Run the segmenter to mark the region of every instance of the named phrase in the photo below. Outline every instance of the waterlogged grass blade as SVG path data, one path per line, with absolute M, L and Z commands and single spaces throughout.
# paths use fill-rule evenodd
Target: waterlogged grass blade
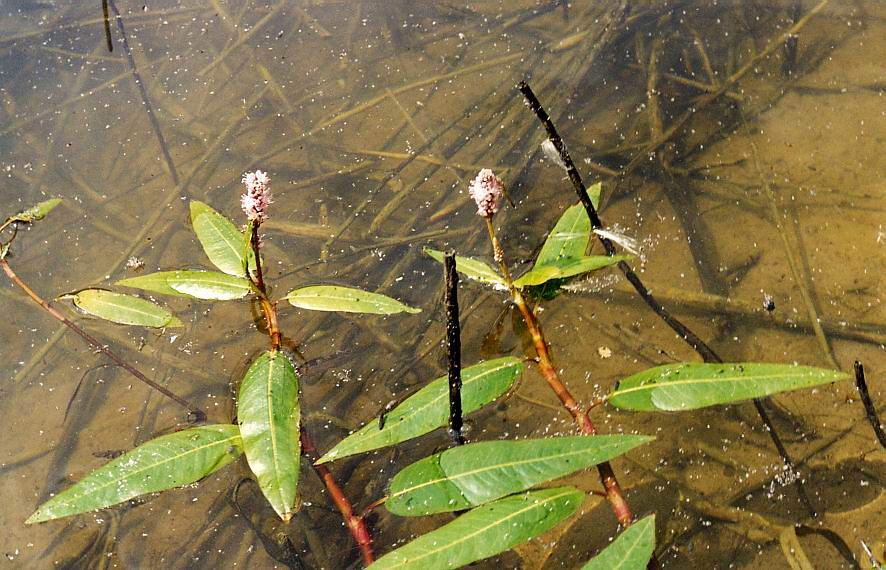
M 182 326 L 181 321 L 174 316 L 167 310 L 147 300 L 132 296 L 100 289 L 86 289 L 76 293 L 62 296 L 61 298 L 71 298 L 76 306 L 87 313 L 106 320 L 120 324 L 154 327 L 175 327 Z
M 583 566 L 581 570 L 645 570 L 654 550 L 655 540 L 655 515 L 650 515 L 633 524 L 619 535 L 614 541 L 595 557 Z
M 607 398 L 608 402 L 617 408 L 640 411 L 682 411 L 764 397 L 776 393 L 830 383 L 847 378 L 847 374 L 838 371 L 806 366 L 760 363 L 683 363 L 655 367 L 621 380 Z
M 391 569 L 415 569 L 419 570 L 457 568 L 496 555 L 549 530 L 573 514 L 581 504 L 584 494 L 573 487 L 559 487 L 510 496 L 474 509 L 460 516 L 453 521 L 416 539 L 402 547 L 383 556 L 368 568 L 376 570 Z
M 419 516 L 468 509 L 609 460 L 653 439 L 652 437 L 633 435 L 601 435 L 597 436 L 575 436 L 513 441 L 488 441 L 456 447 L 415 462 L 399 472 L 391 481 L 385 506 L 391 513 L 403 516 Z
M 104 508 L 144 494 L 161 491 L 193 483 L 233 461 L 242 453 L 240 436 L 237 426 L 224 424 L 197 427 L 162 436 L 147 442 L 127 453 L 97 469 L 72 486 L 45 502 L 26 522 L 30 524 L 51 520 Z
M 19 222 L 30 223 L 41 220 L 62 201 L 60 198 L 52 198 L 41 202 L 31 207 L 8 218 L 7 222 Z
M 479 281 L 504 286 L 506 281 L 491 267 L 483 261 L 472 258 L 455 255 L 457 271 L 470 278 Z M 424 252 L 437 261 L 443 263 L 446 255 L 443 252 L 425 247 Z
M 204 300 L 228 300 L 241 299 L 251 292 L 251 285 L 247 279 L 213 271 L 193 271 L 180 270 L 159 272 L 125 279 L 116 282 L 120 285 L 168 295 L 193 297 Z
M 294 368 L 286 356 L 278 351 L 268 351 L 255 360 L 242 380 L 237 403 L 237 416 L 245 454 L 250 468 L 254 474 L 264 495 L 282 520 L 288 521 L 293 514 L 299 473 L 300 443 L 299 434 L 300 410 L 298 398 L 298 378 Z
M 421 312 L 421 309 L 411 307 L 387 296 L 354 288 L 337 286 L 308 286 L 291 291 L 285 297 L 293 306 L 305 309 L 323 311 L 331 311 L 372 314 L 392 314 L 404 312 L 415 314 Z
M 535 267 L 546 265 L 556 264 L 559 260 L 566 258 L 579 258 L 584 256 L 590 240 L 591 230 L 591 222 L 583 206 L 579 203 L 568 208 L 559 219 L 545 241 L 535 261 Z
M 617 255 L 613 256 L 585 256 L 578 258 L 561 258 L 548 265 L 537 265 L 514 282 L 516 287 L 537 286 L 554 279 L 563 279 L 579 275 L 616 264 L 620 261 L 630 259 L 630 256 Z
M 383 430 L 379 428 L 378 418 L 374 419 L 343 440 L 316 462 L 319 464 L 396 444 L 428 433 L 449 424 L 448 377 L 444 376 L 434 380 L 401 403 L 387 414 Z M 462 407 L 465 414 L 478 409 L 504 394 L 511 386 L 523 369 L 522 361 L 513 357 L 504 357 L 468 367 L 462 370 Z
M 216 267 L 223 272 L 238 277 L 243 277 L 245 264 L 244 255 L 246 251 L 244 234 L 229 220 L 203 202 L 192 200 L 190 204 L 190 211 L 193 228 L 207 256 Z M 248 250 L 250 268 L 254 267 L 254 254 Z

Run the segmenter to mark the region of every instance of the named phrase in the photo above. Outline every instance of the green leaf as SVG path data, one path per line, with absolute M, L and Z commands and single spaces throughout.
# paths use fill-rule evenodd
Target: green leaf
M 443 376 L 432 381 L 386 414 L 385 428 L 379 429 L 377 417 L 343 440 L 316 462 L 320 464 L 356 454 L 389 446 L 423 435 L 448 424 L 449 412 L 449 399 L 448 376 Z M 522 371 L 523 363 L 515 357 L 505 357 L 477 364 L 462 370 L 462 407 L 465 414 L 478 409 L 496 399 L 507 391 Z
M 100 289 L 85 289 L 75 293 L 61 296 L 62 299 L 70 298 L 78 308 L 94 316 L 113 322 L 121 324 L 154 327 L 177 327 L 182 326 L 181 321 L 174 316 L 167 310 L 149 301 L 137 297 Z
M 568 208 L 562 215 L 546 239 L 533 266 L 554 265 L 563 258 L 580 258 L 584 256 L 590 240 L 591 228 L 591 222 L 583 206 L 579 203 Z
M 120 280 L 116 284 L 164 294 L 192 297 L 205 300 L 226 300 L 241 299 L 251 292 L 251 284 L 247 279 L 218 272 L 206 271 L 187 271 L 182 270 L 159 272 Z
M 562 258 L 549 265 L 535 266 L 529 271 L 514 282 L 515 287 L 537 286 L 554 279 L 562 279 L 579 275 L 598 269 L 614 265 L 623 260 L 630 259 L 630 256 L 620 255 L 612 256 L 586 256 L 579 258 Z
M 153 439 L 97 469 L 75 484 L 44 503 L 26 522 L 31 524 L 91 511 L 113 505 L 144 494 L 156 492 L 193 483 L 235 460 L 242 452 L 239 431 L 236 426 L 225 424 L 198 427 L 184 430 Z
M 645 436 L 633 435 L 600 435 L 596 436 L 575 436 L 513 441 L 494 441 L 475 443 L 453 448 L 415 462 L 399 472 L 391 481 L 385 506 L 390 512 L 402 516 L 417 516 L 468 509 L 609 460 L 655 438 Z
M 587 189 L 587 191 L 595 210 L 599 210 L 600 205 L 600 201 L 602 190 L 602 182 L 597 182 Z
M 584 496 L 582 492 L 572 487 L 559 487 L 510 496 L 474 509 L 460 516 L 451 522 L 412 541 L 404 546 L 385 555 L 369 567 L 374 570 L 391 569 L 403 569 L 432 570 L 456 568 L 496 555 L 549 530 L 573 514 L 581 504 Z
M 263 493 L 279 516 L 286 522 L 290 519 L 294 510 L 299 473 L 300 443 L 299 433 L 300 411 L 298 396 L 298 379 L 295 369 L 283 353 L 273 350 L 260 355 L 253 363 L 242 380 L 237 405 L 237 416 L 245 455 Z
M 354 288 L 335 286 L 310 286 L 297 289 L 290 292 L 285 297 L 293 306 L 305 309 L 324 311 L 333 311 L 374 314 L 393 314 L 402 312 L 413 313 L 420 313 L 421 309 L 411 307 L 387 296 Z
M 8 218 L 7 222 L 19 222 L 30 223 L 41 220 L 63 200 L 57 198 L 53 198 L 42 202 L 41 202 L 23 211 Z
M 649 515 L 626 529 L 606 548 L 582 567 L 582 570 L 645 570 L 653 553 L 655 541 L 655 515 Z
M 243 233 L 229 220 L 203 202 L 192 200 L 190 204 L 190 211 L 193 228 L 206 254 L 212 263 L 222 272 L 238 277 L 243 277 L 245 264 L 244 257 L 246 239 Z M 255 266 L 254 254 L 248 249 L 250 268 Z
M 607 401 L 617 408 L 640 411 L 682 411 L 758 398 L 785 391 L 810 387 L 833 382 L 847 378 L 847 374 L 837 371 L 805 366 L 759 363 L 731 363 L 725 364 L 683 363 L 655 367 L 621 380 L 607 397 Z
M 455 255 L 457 271 L 472 279 L 492 284 L 504 286 L 505 284 L 504 278 L 496 271 L 483 261 L 472 258 Z M 426 247 L 423 251 L 440 263 L 444 263 L 445 255 L 443 252 Z

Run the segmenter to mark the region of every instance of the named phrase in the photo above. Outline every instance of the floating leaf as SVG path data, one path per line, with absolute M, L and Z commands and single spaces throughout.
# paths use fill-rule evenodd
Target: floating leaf
M 29 223 L 41 220 L 63 200 L 57 198 L 53 198 L 42 202 L 31 207 L 8 218 L 6 222 L 18 222 Z
M 566 258 L 579 258 L 584 256 L 590 240 L 591 230 L 591 222 L 583 206 L 579 203 L 568 208 L 562 215 L 546 239 L 535 261 L 535 267 L 555 264 L 560 260 Z
M 120 324 L 154 327 L 177 327 L 182 326 L 181 321 L 174 316 L 167 310 L 147 300 L 132 296 L 100 289 L 87 289 L 68 295 L 64 295 L 60 298 L 71 298 L 77 307 L 94 316 Z
M 235 460 L 242 452 L 239 431 L 236 426 L 226 424 L 197 427 L 162 436 L 151 440 L 97 469 L 75 484 L 44 503 L 26 522 L 31 524 L 87 512 L 117 504 L 143 494 L 161 491 L 193 483 Z
M 587 192 L 595 210 L 599 210 L 600 206 L 600 201 L 602 190 L 602 182 L 598 182 L 587 188 Z
M 535 266 L 529 271 L 514 282 L 516 287 L 537 286 L 554 279 L 562 279 L 579 275 L 598 269 L 614 265 L 623 260 L 630 259 L 630 256 L 617 255 L 613 256 L 586 256 L 579 258 L 562 258 L 549 265 Z
M 468 509 L 609 460 L 653 439 L 652 437 L 633 435 L 601 435 L 597 436 L 575 436 L 513 441 L 494 441 L 475 443 L 453 448 L 415 462 L 399 472 L 391 481 L 386 507 L 392 513 L 403 516 L 417 516 Z
M 847 378 L 846 373 L 814 367 L 761 363 L 732 363 L 724 364 L 702 363 L 684 363 L 660 366 L 636 374 L 620 381 L 607 398 L 608 402 L 618 408 L 640 411 L 675 411 L 688 410 L 758 398 L 785 391 L 810 387 L 833 382 Z
M 190 211 L 193 228 L 206 254 L 212 263 L 222 272 L 238 277 L 243 277 L 245 273 L 244 254 L 248 251 L 250 267 L 255 267 L 254 255 L 251 250 L 246 247 L 246 237 L 232 222 L 203 202 L 192 200 L 190 204 Z
M 285 297 L 293 306 L 305 309 L 324 311 L 333 311 L 374 314 L 393 314 L 402 312 L 413 313 L 420 313 L 421 309 L 411 307 L 384 295 L 353 288 L 337 286 L 308 286 L 291 291 Z
M 449 414 L 449 396 L 448 377 L 444 376 L 434 380 L 387 413 L 384 428 L 379 430 L 378 418 L 374 419 L 360 429 L 343 440 L 317 461 L 318 464 L 392 445 L 423 435 L 448 424 Z M 521 361 L 513 357 L 504 357 L 474 365 L 462 370 L 462 407 L 465 414 L 478 409 L 496 399 L 507 391 L 524 368 Z
M 453 521 L 412 541 L 404 546 L 385 555 L 369 567 L 374 570 L 391 569 L 417 569 L 421 570 L 457 568 L 498 554 L 547 531 L 573 514 L 581 504 L 584 496 L 582 492 L 572 487 L 559 487 L 510 496 L 474 509 L 460 516 Z
M 205 300 L 230 300 L 244 298 L 251 290 L 251 284 L 247 279 L 218 272 L 206 271 L 186 271 L 182 270 L 159 272 L 120 280 L 116 284 L 164 294 L 192 297 Z
M 472 279 L 497 285 L 505 286 L 505 280 L 496 271 L 483 261 L 472 258 L 457 255 L 455 258 L 457 271 Z M 443 263 L 446 255 L 442 252 L 427 247 L 423 249 L 428 255 L 439 262 Z
M 237 416 L 245 454 L 250 468 L 257 478 L 261 490 L 281 519 L 288 521 L 292 516 L 295 503 L 299 472 L 300 443 L 299 434 L 300 409 L 298 398 L 298 379 L 295 369 L 284 354 L 278 351 L 269 351 L 258 357 L 248 370 L 241 383 L 237 405 Z
M 582 570 L 645 570 L 653 553 L 655 541 L 655 515 L 649 515 L 626 529 L 606 548 L 582 567 Z

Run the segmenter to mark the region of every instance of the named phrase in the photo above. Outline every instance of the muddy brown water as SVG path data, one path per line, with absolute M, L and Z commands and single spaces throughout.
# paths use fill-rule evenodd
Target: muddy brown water
M 425 244 L 491 260 L 483 228 L 468 202 L 466 185 L 479 167 L 492 167 L 505 180 L 514 201 L 495 218 L 515 272 L 526 266 L 558 215 L 576 200 L 564 172 L 540 153 L 543 132 L 513 86 L 526 78 L 550 111 L 587 181 L 604 180 L 603 222 L 640 240 L 641 254 L 633 264 L 660 300 L 727 360 L 793 362 L 851 370 L 854 359 L 865 362 L 875 405 L 886 407 L 883 284 L 886 250 L 884 115 L 886 10 L 880 2 L 571 2 L 434 2 L 239 1 L 118 3 L 127 43 L 111 12 L 112 51 L 108 52 L 100 3 L 16 0 L 0 4 L 0 185 L 2 217 L 52 195 L 65 201 L 46 221 L 18 233 L 10 263 L 45 298 L 134 275 L 129 257 L 143 261 L 144 270 L 209 267 L 188 225 L 187 201 L 198 198 L 237 218 L 240 174 L 256 167 L 270 172 L 275 199 L 265 237 L 268 277 L 277 292 L 312 283 L 350 284 L 384 292 L 423 309 L 417 316 L 361 317 L 283 310 L 281 326 L 306 361 L 301 398 L 308 428 L 324 451 L 399 395 L 444 372 L 441 267 L 421 253 Z M 108 456 L 180 427 L 182 410 L 106 362 L 4 280 L 0 401 L 0 562 L 10 568 L 352 567 L 360 557 L 315 476 L 305 468 L 300 487 L 301 511 L 290 525 L 279 524 L 240 462 L 194 485 L 103 511 L 34 526 L 23 524 L 39 503 L 106 461 Z M 658 440 L 613 462 L 636 514 L 657 514 L 657 553 L 665 568 L 791 568 L 778 537 L 795 524 L 800 547 L 815 568 L 869 568 L 861 540 L 883 557 L 886 461 L 850 382 L 774 397 L 766 404 L 819 518 L 812 519 L 751 403 L 677 415 L 635 414 L 600 408 L 592 413 L 602 432 L 652 433 Z M 700 359 L 647 308 L 615 270 L 603 270 L 544 305 L 540 317 L 565 380 L 581 402 L 589 402 L 621 378 L 656 364 Z M 162 299 L 187 325 L 173 332 L 119 327 L 63 310 L 159 382 L 199 403 L 213 422 L 231 422 L 236 383 L 266 342 L 249 302 L 207 303 Z M 543 537 L 478 567 L 575 568 L 593 555 L 617 532 L 608 506 L 589 494 L 578 516 Z M 572 433 L 572 425 L 536 371 L 527 371 L 515 395 L 469 418 L 471 440 Z M 502 295 L 466 281 L 461 289 L 464 362 L 532 351 Z M 439 432 L 403 446 L 337 463 L 332 469 L 358 508 L 383 495 L 386 481 L 401 467 L 448 443 Z M 369 517 L 378 554 L 448 519 L 399 520 L 379 509 Z M 599 488 L 590 471 L 564 480 L 587 491 Z

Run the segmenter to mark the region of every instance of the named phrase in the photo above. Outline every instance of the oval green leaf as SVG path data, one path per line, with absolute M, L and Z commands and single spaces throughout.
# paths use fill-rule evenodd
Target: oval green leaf
M 607 398 L 608 402 L 618 408 L 639 411 L 682 411 L 764 397 L 776 393 L 830 383 L 847 378 L 847 374 L 838 371 L 806 366 L 760 363 L 682 363 L 655 367 L 621 380 Z
M 41 220 L 62 201 L 60 198 L 52 198 L 41 202 L 31 207 L 8 218 L 7 222 L 19 222 L 30 223 Z
M 387 296 L 354 288 L 338 286 L 308 286 L 291 291 L 285 297 L 293 306 L 305 309 L 323 311 L 332 311 L 369 314 L 392 314 L 404 312 L 415 314 L 421 312 L 421 309 L 411 307 Z
M 554 279 L 563 279 L 587 273 L 602 268 L 614 265 L 623 260 L 630 259 L 630 256 L 620 255 L 612 256 L 586 256 L 578 258 L 560 258 L 549 265 L 535 266 L 529 271 L 514 282 L 515 287 L 537 286 Z
M 356 454 L 389 446 L 426 434 L 448 424 L 449 414 L 449 398 L 448 377 L 444 376 L 432 381 L 386 414 L 384 428 L 380 430 L 377 417 L 343 440 L 316 462 L 320 464 Z M 462 370 L 462 408 L 465 415 L 493 401 L 507 391 L 522 371 L 523 363 L 515 357 L 505 357 L 484 362 Z
M 457 568 L 498 554 L 547 531 L 573 514 L 581 504 L 584 496 L 582 492 L 572 487 L 559 487 L 510 496 L 474 509 L 457 518 L 453 521 L 412 541 L 404 546 L 385 555 L 368 567 L 375 570 L 388 569 L 416 569 L 420 570 Z
M 468 509 L 609 460 L 653 439 L 652 437 L 635 435 L 600 435 L 596 436 L 574 436 L 512 441 L 494 441 L 475 443 L 449 449 L 416 462 L 401 470 L 391 481 L 385 506 L 391 513 L 402 516 L 418 516 Z
M 653 553 L 655 542 L 655 515 L 649 515 L 627 528 L 606 548 L 582 567 L 582 570 L 645 570 Z
M 241 299 L 251 292 L 251 284 L 247 279 L 213 271 L 189 271 L 181 270 L 159 272 L 120 280 L 116 284 L 164 294 L 191 297 L 204 300 L 228 300 Z
M 254 267 L 254 255 L 247 245 L 246 237 L 232 222 L 203 202 L 192 200 L 190 204 L 190 211 L 193 228 L 207 256 L 216 267 L 223 272 L 238 277 L 243 277 L 245 273 L 245 266 L 244 255 L 248 254 L 250 262 L 250 267 Z
M 559 260 L 567 258 L 572 259 L 584 257 L 590 240 L 591 230 L 591 222 L 582 204 L 579 203 L 570 207 L 563 213 L 546 239 L 535 261 L 535 267 L 546 265 L 556 264 Z
M 298 378 L 295 370 L 287 357 L 279 351 L 269 351 L 258 357 L 248 370 L 241 383 L 237 405 L 237 416 L 245 455 L 250 468 L 254 474 L 264 495 L 282 520 L 288 521 L 293 514 L 299 474 L 300 444 L 299 432 L 300 412 L 298 396 Z
M 476 259 L 457 255 L 455 258 L 457 271 L 465 276 L 475 280 L 496 285 L 505 286 L 505 281 L 495 270 L 483 261 Z M 424 252 L 437 261 L 443 263 L 446 255 L 443 252 L 425 247 Z
M 242 453 L 238 426 L 224 424 L 197 427 L 158 437 L 113 460 L 97 469 L 75 484 L 44 503 L 26 522 L 32 524 L 92 511 L 113 505 L 147 493 L 157 492 L 193 483 L 233 461 Z
M 182 326 L 181 322 L 167 310 L 147 300 L 132 296 L 100 289 L 86 289 L 60 298 L 71 298 L 76 306 L 82 310 L 94 316 L 119 324 L 155 327 L 175 327 Z

